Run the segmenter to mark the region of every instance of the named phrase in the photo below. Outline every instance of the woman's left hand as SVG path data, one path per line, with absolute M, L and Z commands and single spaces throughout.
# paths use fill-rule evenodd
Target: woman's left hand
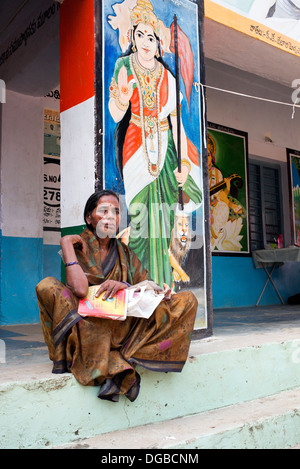
M 120 290 L 127 288 L 126 284 L 122 282 L 117 281 L 113 280 L 107 280 L 102 283 L 97 292 L 95 296 L 99 297 L 102 292 L 105 292 L 102 299 L 105 300 L 109 297 L 110 298 L 111 298 Z

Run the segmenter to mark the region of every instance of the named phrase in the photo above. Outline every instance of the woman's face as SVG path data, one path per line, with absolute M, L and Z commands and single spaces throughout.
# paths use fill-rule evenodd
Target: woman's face
M 91 225 L 99 238 L 111 238 L 115 237 L 119 226 L 120 220 L 120 212 L 119 201 L 115 196 L 111 195 L 103 195 L 99 200 L 97 205 L 93 211 L 86 217 L 86 222 Z
M 143 23 L 139 23 L 135 31 L 135 42 L 137 50 L 139 55 L 144 61 L 148 61 L 153 59 L 155 55 L 157 48 L 157 40 L 154 34 L 154 31 L 152 27 Z

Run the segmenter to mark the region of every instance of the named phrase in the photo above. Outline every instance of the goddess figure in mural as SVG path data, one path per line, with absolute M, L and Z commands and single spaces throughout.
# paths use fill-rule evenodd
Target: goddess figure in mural
M 161 37 L 166 34 L 167 29 L 155 15 L 152 4 L 148 1 L 138 0 L 130 12 L 131 30 L 131 41 L 128 51 L 118 58 L 110 86 L 109 112 L 117 125 L 115 136 L 118 169 L 123 178 L 126 201 L 130 218 L 129 244 L 151 276 L 161 286 L 164 282 L 172 286 L 173 278 L 169 254 L 170 241 L 178 204 L 179 187 L 182 188 L 185 201 L 184 212 L 192 212 L 200 206 L 202 199 L 198 149 L 187 139 L 184 129 L 181 123 L 181 172 L 178 171 L 177 146 L 176 81 L 174 76 L 162 59 L 161 46 Z

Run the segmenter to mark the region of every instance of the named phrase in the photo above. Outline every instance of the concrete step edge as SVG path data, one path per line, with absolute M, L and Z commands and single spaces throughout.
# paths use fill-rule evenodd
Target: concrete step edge
M 219 353 L 238 352 L 247 349 L 263 349 L 277 343 L 289 347 L 296 355 L 297 351 L 296 346 L 299 348 L 300 341 L 299 334 L 294 336 L 294 330 L 292 334 L 284 334 L 279 336 L 275 335 L 261 334 L 247 335 L 242 335 L 235 338 L 218 336 L 214 336 L 204 339 L 192 341 L 187 361 L 191 362 L 196 359 L 201 359 L 201 357 Z M 9 364 L 0 365 L 0 387 L 16 383 L 22 383 L 27 382 L 32 383 L 45 380 L 64 380 L 73 375 L 68 373 L 64 374 L 52 374 L 52 363 L 48 358 L 44 358 L 42 363 L 31 362 L 11 365 Z
M 204 449 L 213 448 L 218 449 L 241 448 L 266 448 L 270 449 L 296 447 L 300 444 L 300 388 L 298 388 L 255 400 L 197 414 L 160 422 L 99 435 L 89 438 L 81 439 L 58 448 L 78 449 L 82 448 L 91 449 L 108 449 L 112 451 L 120 449 L 188 449 L 199 448 Z

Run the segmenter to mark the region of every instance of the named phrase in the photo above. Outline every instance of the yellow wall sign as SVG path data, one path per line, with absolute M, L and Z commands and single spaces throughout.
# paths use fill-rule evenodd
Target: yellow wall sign
M 205 0 L 205 17 L 260 40 L 287 52 L 300 57 L 300 1 L 298 6 L 293 12 L 286 12 L 291 16 L 282 18 L 274 15 L 277 2 L 273 0 L 260 0 L 258 6 L 256 0 L 247 2 L 250 8 L 237 7 L 238 4 L 242 5 L 243 1 L 221 0 L 216 1 L 210 0 Z M 285 14 L 278 10 L 277 14 Z

